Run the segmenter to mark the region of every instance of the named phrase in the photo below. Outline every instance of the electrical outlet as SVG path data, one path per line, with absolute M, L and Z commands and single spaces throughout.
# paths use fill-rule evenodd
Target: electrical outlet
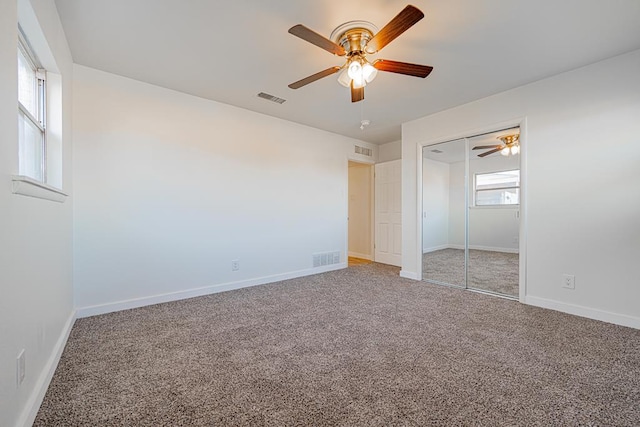
M 568 289 L 575 289 L 575 275 L 563 274 L 562 283 L 562 287 Z
M 231 270 L 234 271 L 239 271 L 240 269 L 240 261 L 236 259 L 231 261 Z
M 16 361 L 16 374 L 17 386 L 19 386 L 23 383 L 25 376 L 25 351 L 23 348 L 18 355 Z

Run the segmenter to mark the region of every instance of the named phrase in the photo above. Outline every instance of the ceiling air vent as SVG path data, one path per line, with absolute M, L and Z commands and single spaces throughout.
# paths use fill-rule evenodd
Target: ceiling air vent
M 356 144 L 355 149 L 355 153 L 371 157 L 372 155 L 372 149 L 364 147 L 358 146 Z
M 286 100 L 269 94 L 262 92 L 260 92 L 257 96 L 264 99 L 280 104 L 283 104 Z
M 431 151 L 431 152 L 439 154 L 443 153 L 444 152 L 438 149 L 434 149 L 429 151 Z

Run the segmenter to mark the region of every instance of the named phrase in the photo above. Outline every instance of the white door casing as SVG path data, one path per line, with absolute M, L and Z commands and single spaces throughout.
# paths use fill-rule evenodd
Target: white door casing
M 401 160 L 387 162 L 375 164 L 375 261 L 380 263 L 401 266 L 402 231 L 401 168 Z

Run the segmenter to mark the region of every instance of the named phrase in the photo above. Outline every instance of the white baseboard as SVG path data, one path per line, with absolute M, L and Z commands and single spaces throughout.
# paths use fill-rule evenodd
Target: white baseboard
M 76 314 L 78 318 L 82 318 L 124 310 L 196 297 L 248 287 L 301 277 L 342 269 L 347 267 L 347 263 L 343 263 L 324 266 L 275 275 L 213 285 L 205 287 L 185 290 L 120 301 L 109 303 L 77 308 Z
M 76 319 L 76 313 L 74 310 L 70 315 L 62 330 L 61 334 L 56 342 L 52 352 L 45 365 L 45 366 L 36 382 L 35 386 L 28 399 L 23 412 L 19 419 L 17 426 L 21 426 L 28 427 L 32 426 L 42 403 L 49 385 L 57 367 L 70 333 Z
M 592 319 L 638 329 L 640 329 L 640 318 L 608 312 L 586 307 L 559 302 L 542 298 L 530 296 L 525 296 L 525 304 L 554 310 Z
M 400 276 L 401 277 L 410 279 L 414 280 L 418 280 L 418 276 L 416 272 L 410 272 L 403 270 L 401 270 L 399 274 Z
M 373 256 L 370 254 L 365 254 L 349 251 L 348 254 L 349 257 L 353 257 L 368 260 L 373 260 Z
M 433 247 L 427 248 L 423 248 L 423 254 L 432 252 L 445 249 L 452 248 L 450 247 L 452 246 L 444 244 L 446 245 L 441 245 Z
M 470 244 L 469 249 L 474 250 L 480 250 L 497 252 L 508 253 L 519 253 L 519 249 L 515 248 L 509 248 L 493 247 L 477 245 L 471 245 Z
M 481 250 L 497 252 L 510 253 L 519 253 L 519 249 L 509 248 L 493 247 L 477 245 L 470 245 L 468 249 L 475 250 Z M 444 245 L 436 247 L 424 249 L 422 254 L 426 253 L 444 249 L 457 249 L 464 250 L 464 245 L 450 244 L 452 245 Z

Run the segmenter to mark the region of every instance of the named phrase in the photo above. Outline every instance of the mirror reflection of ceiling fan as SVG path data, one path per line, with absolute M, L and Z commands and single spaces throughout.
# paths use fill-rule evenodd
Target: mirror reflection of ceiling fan
M 478 157 L 484 157 L 492 154 L 498 152 L 505 156 L 514 155 L 518 154 L 520 150 L 519 143 L 519 134 L 512 134 L 503 136 L 496 138 L 501 140 L 503 144 L 495 145 L 491 145 L 477 146 L 473 147 L 473 150 L 483 150 L 487 149 L 490 150 L 480 154 L 478 154 Z
M 350 21 L 336 28 L 328 39 L 300 24 L 296 25 L 289 29 L 290 33 L 335 55 L 346 57 L 346 62 L 341 66 L 331 67 L 288 85 L 292 89 L 297 89 L 315 81 L 342 71 L 338 79 L 339 83 L 346 87 L 350 87 L 352 103 L 364 100 L 364 87 L 374 79 L 378 71 L 383 71 L 424 78 L 430 74 L 433 67 L 396 61 L 381 59 L 369 62 L 367 55 L 376 53 L 423 18 L 424 14 L 414 6 L 408 5 L 384 27 L 380 31 L 371 23 L 364 21 Z

